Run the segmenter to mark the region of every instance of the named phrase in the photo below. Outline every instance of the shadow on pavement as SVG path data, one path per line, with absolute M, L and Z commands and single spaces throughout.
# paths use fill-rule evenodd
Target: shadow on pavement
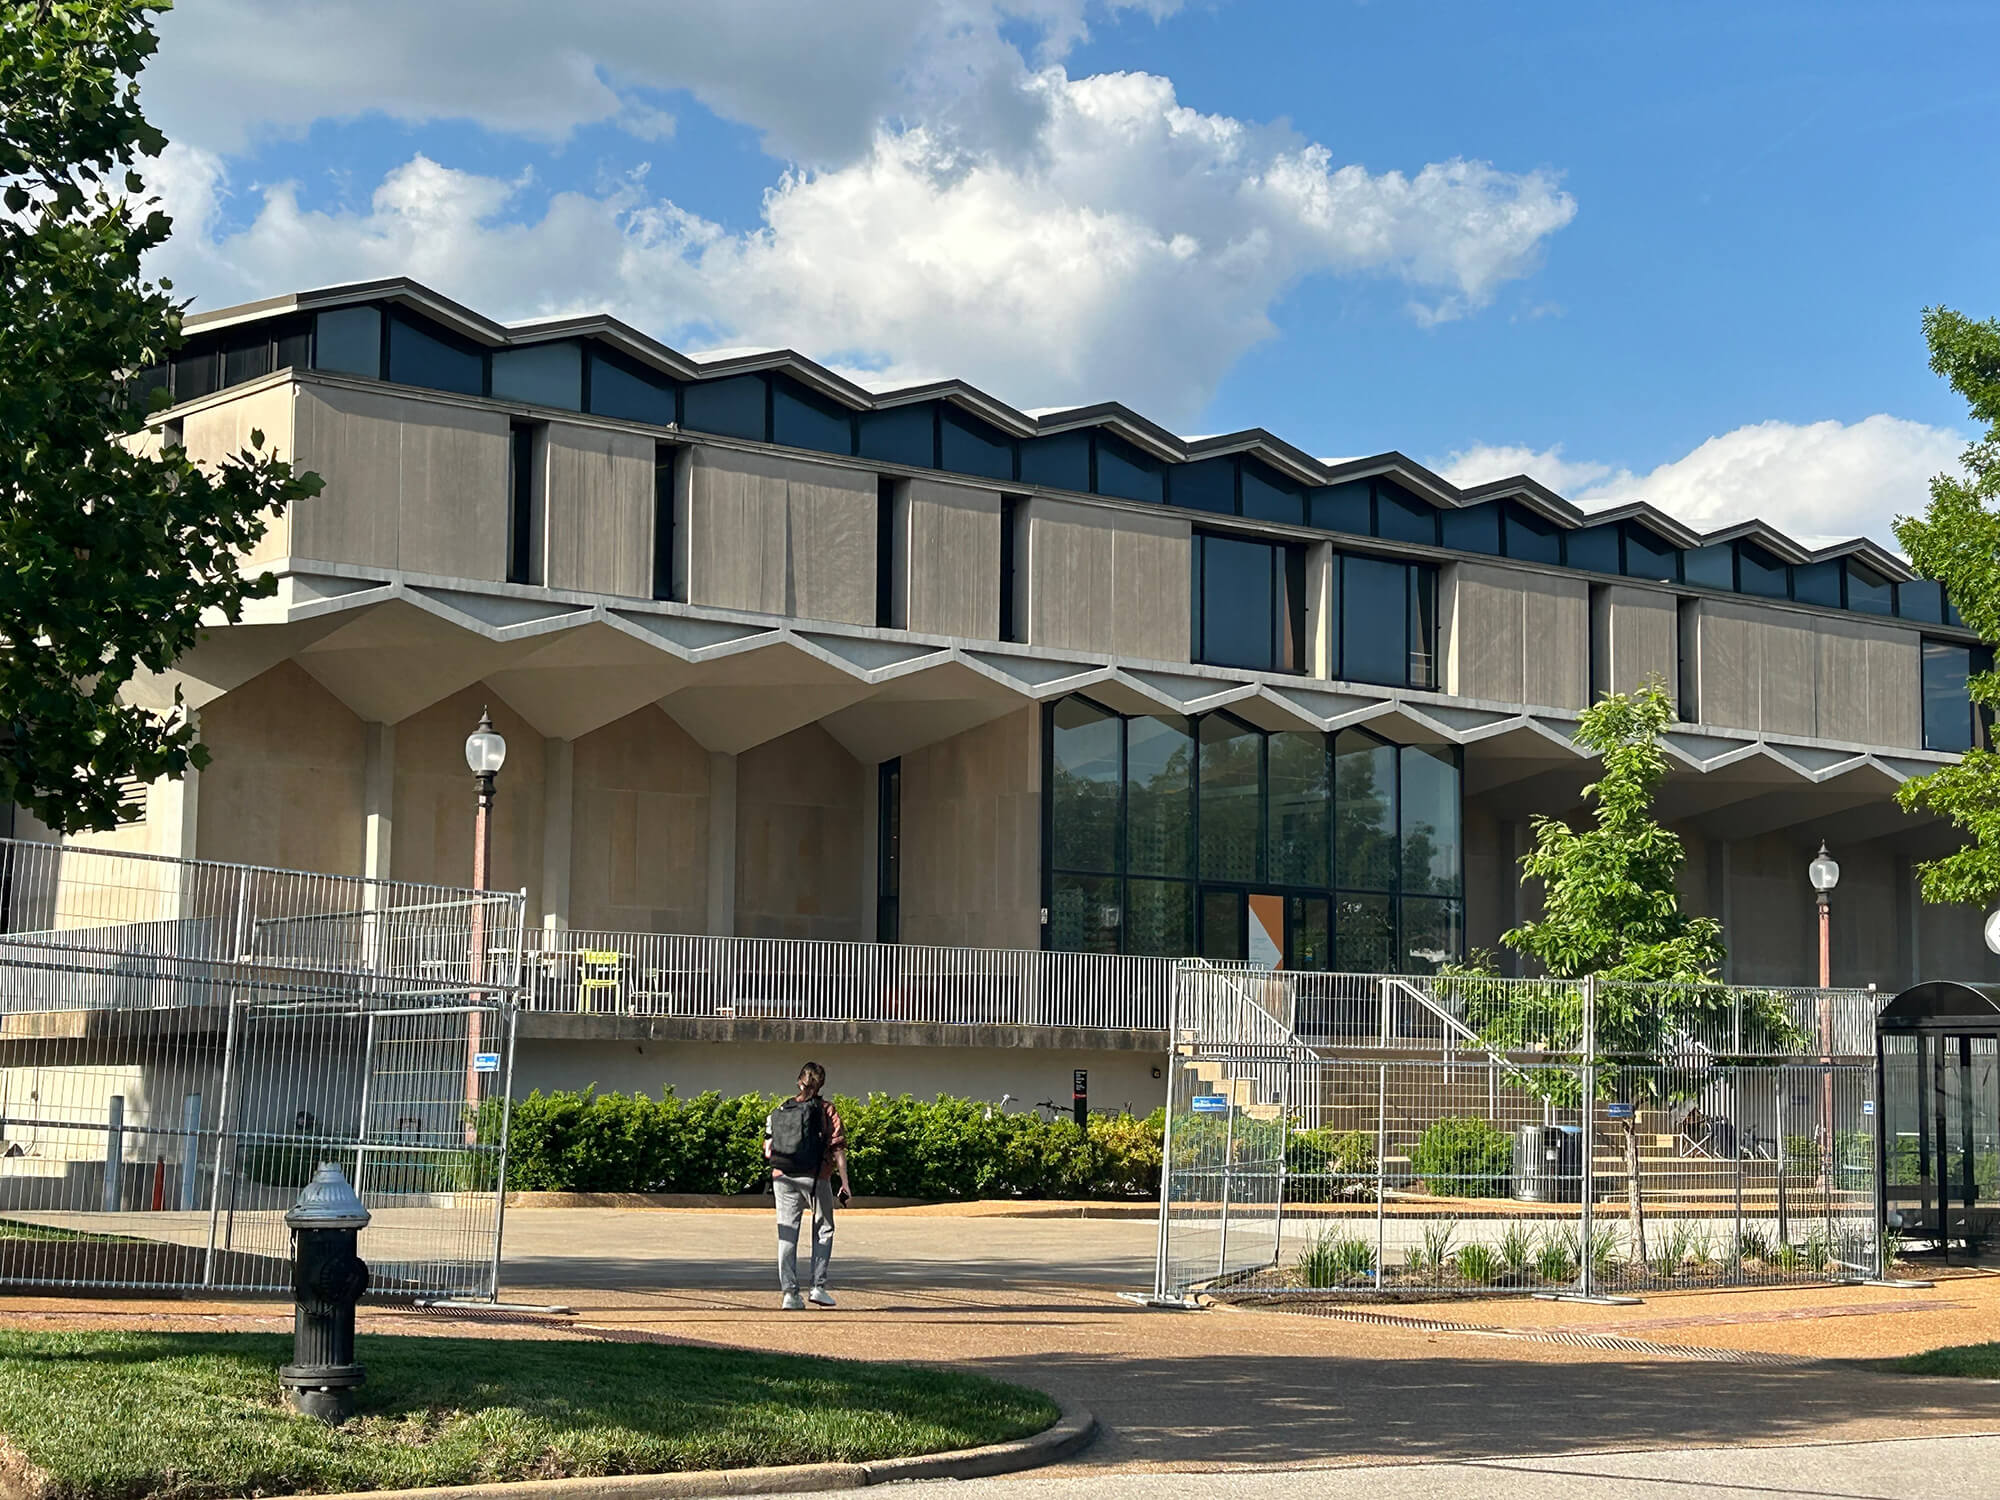
M 2000 1431 L 2000 1388 L 1984 1384 L 1891 1377 L 1844 1366 L 1758 1367 L 1667 1361 L 1531 1363 L 1482 1356 L 1371 1360 L 1351 1357 L 1205 1354 L 1191 1348 L 1189 1358 L 1099 1357 L 1071 1354 L 973 1359 L 963 1367 L 1039 1387 L 1093 1408 L 1104 1427 L 1102 1439 L 1075 1462 L 1083 1465 L 1154 1464 L 1176 1467 L 1321 1464 L 1385 1459 L 1426 1460 L 1581 1452 L 1623 1447 L 1775 1444 L 1891 1436 L 1948 1423 L 1961 1431 Z

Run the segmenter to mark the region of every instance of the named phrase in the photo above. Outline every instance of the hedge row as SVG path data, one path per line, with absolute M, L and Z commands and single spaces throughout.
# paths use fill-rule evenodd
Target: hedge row
M 877 1094 L 865 1100 L 835 1098 L 848 1138 L 850 1171 L 857 1194 L 942 1200 L 990 1198 L 1139 1198 L 1158 1192 L 1161 1116 L 1092 1115 L 1085 1130 L 1068 1119 L 997 1113 L 981 1102 L 944 1097 L 928 1101 Z M 711 1091 L 685 1100 L 670 1092 L 658 1097 L 588 1091 L 535 1093 L 514 1105 L 509 1147 L 508 1188 L 523 1191 L 740 1193 L 760 1191 L 769 1172 L 762 1153 L 763 1124 L 779 1099 L 756 1094 L 729 1098 Z

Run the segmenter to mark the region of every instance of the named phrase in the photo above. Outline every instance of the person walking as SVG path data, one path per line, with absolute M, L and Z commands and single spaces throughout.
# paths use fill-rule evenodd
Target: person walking
M 820 1096 L 827 1076 L 822 1065 L 808 1061 L 799 1071 L 796 1094 L 767 1115 L 763 1152 L 771 1163 L 772 1186 L 777 1211 L 778 1264 L 783 1310 L 802 1310 L 808 1301 L 823 1308 L 837 1305 L 826 1286 L 833 1240 L 835 1197 L 843 1207 L 851 1198 L 843 1123 L 836 1109 Z M 802 1298 L 798 1277 L 797 1250 L 801 1224 L 809 1203 L 814 1218 L 810 1290 Z

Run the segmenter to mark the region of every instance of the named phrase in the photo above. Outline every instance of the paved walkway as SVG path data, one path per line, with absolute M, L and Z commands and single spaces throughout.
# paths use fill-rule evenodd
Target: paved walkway
M 1813 1500 L 1908 1500 L 1911 1496 L 1988 1497 L 2000 1490 L 2000 1437 L 1969 1437 L 1819 1445 L 1760 1450 L 1700 1448 L 1556 1458 L 1521 1458 L 1439 1464 L 1358 1467 L 1335 1472 L 1300 1470 L 1205 1476 L 1199 1483 L 1203 1500 L 1552 1500 L 1683 1500 L 1697 1493 L 1706 1500 L 1772 1500 L 1776 1497 L 1809 1497 Z M 1155 1500 L 1161 1483 L 1154 1475 L 1111 1475 L 1052 1470 L 1010 1479 L 911 1485 L 898 1490 L 903 1500 L 1143 1500 Z
M 1619 1335 L 1622 1319 L 1648 1344 L 1822 1357 L 1882 1354 L 2000 1335 L 2000 1278 L 1957 1280 L 1928 1293 L 1856 1287 L 1789 1292 L 1676 1294 L 1620 1309 L 1512 1300 L 1382 1308 L 1396 1322 L 1351 1322 L 1267 1311 L 1152 1312 L 1120 1301 L 1115 1293 L 1147 1283 L 1154 1238 L 1149 1223 L 848 1215 L 841 1220 L 834 1263 L 838 1311 L 785 1314 L 776 1308 L 770 1222 L 760 1215 L 544 1210 L 509 1215 L 506 1295 L 573 1306 L 581 1324 L 627 1337 L 667 1337 L 732 1346 L 951 1363 L 1039 1386 L 1096 1410 L 1107 1432 L 1078 1463 L 1091 1471 L 1359 1465 L 1380 1460 L 1468 1460 L 1527 1453 L 1814 1442 L 2000 1432 L 2000 1385 L 1891 1376 L 1844 1365 L 1710 1362 L 1506 1336 L 1428 1331 L 1405 1320 L 1429 1319 L 1570 1335 Z

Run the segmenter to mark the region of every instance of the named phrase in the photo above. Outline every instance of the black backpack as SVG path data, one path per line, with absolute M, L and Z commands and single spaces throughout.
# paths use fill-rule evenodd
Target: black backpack
M 770 1143 L 772 1164 L 789 1176 L 817 1176 L 825 1156 L 827 1131 L 824 1104 L 816 1097 L 809 1100 L 789 1099 L 768 1115 L 766 1128 Z

